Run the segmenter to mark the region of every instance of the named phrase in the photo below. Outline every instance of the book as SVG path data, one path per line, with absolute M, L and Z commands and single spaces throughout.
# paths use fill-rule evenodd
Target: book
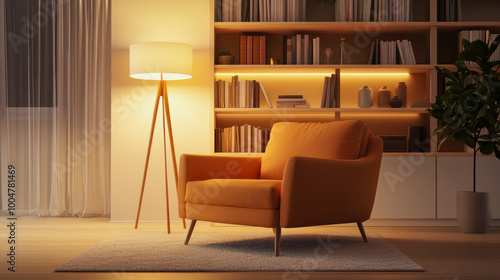
M 323 108 L 328 108 L 326 107 L 327 89 L 330 77 L 326 76 L 324 78 L 324 83 L 322 96 L 321 105 L 320 107 Z
M 259 64 L 264 65 L 266 64 L 266 36 L 260 36 L 260 40 L 259 51 L 259 57 L 260 59 Z
M 291 65 L 292 63 L 292 39 L 287 39 L 286 42 L 286 61 L 285 59 L 287 65 Z
M 252 57 L 253 55 L 252 64 L 260 64 L 260 36 L 253 36 L 252 41 L 253 50 Z
M 427 152 L 426 143 L 426 128 L 421 126 L 417 126 L 419 127 L 408 127 L 408 136 L 407 151 L 410 152 Z
M 303 60 L 303 64 L 307 65 L 310 64 L 309 59 L 309 35 L 307 34 L 304 35 L 303 44 L 304 49 Z
M 240 64 L 247 64 L 247 36 L 243 35 L 241 35 L 240 38 Z
M 296 37 L 296 64 L 298 65 L 303 64 L 302 57 L 303 48 L 302 47 L 302 36 L 301 34 L 297 34 Z
M 289 95 L 278 95 L 278 99 L 302 99 L 303 97 L 303 95 L 297 95 L 291 94 Z
M 247 53 L 246 55 L 247 59 L 247 63 L 245 64 L 253 64 L 253 44 L 252 36 L 247 36 L 247 48 L 246 46 Z
M 262 81 L 259 82 L 260 88 L 265 98 L 267 103 L 268 103 L 269 108 L 273 108 L 272 104 L 268 95 L 266 91 Z

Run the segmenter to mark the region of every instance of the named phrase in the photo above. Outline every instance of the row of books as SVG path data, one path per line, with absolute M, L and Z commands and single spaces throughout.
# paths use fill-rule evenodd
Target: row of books
M 263 129 L 258 126 L 254 126 L 247 124 L 239 126 L 235 125 L 225 128 L 216 128 L 215 133 L 215 152 L 254 153 L 264 153 L 270 137 L 270 129 Z
M 277 108 L 311 108 L 310 104 L 308 103 L 306 99 L 303 98 L 303 95 L 296 95 L 293 94 L 289 95 L 279 95 L 277 100 L 276 101 Z
M 215 83 L 214 103 L 215 108 L 259 108 L 260 104 L 260 92 L 262 92 L 270 108 L 272 108 L 270 100 L 264 87 L 263 83 L 253 80 L 245 80 L 239 81 L 237 75 L 231 77 L 231 82 L 219 80 Z
M 284 59 L 283 57 L 284 64 L 292 65 L 309 64 L 316 65 L 320 65 L 320 38 L 318 37 L 313 38 L 307 34 L 298 34 L 291 36 L 283 36 L 284 51 Z
M 322 98 L 321 104 L 321 108 L 335 108 L 336 106 L 336 101 L 335 97 L 337 92 L 337 79 L 339 77 L 335 74 L 330 75 L 332 76 L 325 76 L 324 83 Z
M 384 145 L 383 152 L 427 152 L 429 151 L 427 143 L 428 143 L 427 135 L 426 131 L 427 131 L 426 127 L 422 127 L 408 127 L 408 135 L 396 135 L 384 136 L 386 135 L 379 136 L 382 138 Z
M 416 64 L 416 61 L 412 46 L 411 41 L 404 39 L 405 40 L 387 41 L 379 41 L 378 39 L 374 42 L 372 42 L 369 57 L 368 64 Z
M 335 0 L 335 21 L 340 22 L 403 22 L 412 21 L 412 0 Z
M 487 30 L 464 30 L 459 33 L 459 40 L 458 44 L 459 52 L 460 52 L 464 49 L 462 41 L 462 39 L 466 39 L 470 42 L 472 42 L 476 40 L 480 40 L 488 44 L 489 46 L 494 41 L 496 37 L 500 35 L 500 34 L 494 34 L 489 32 L 491 31 Z M 495 60 L 499 60 L 500 58 L 500 50 L 498 47 L 494 54 L 490 57 L 490 61 Z M 465 64 L 470 64 L 473 62 L 467 61 L 465 61 Z
M 306 0 L 215 0 L 215 20 L 218 22 L 284 22 L 288 21 L 292 22 L 301 21 L 305 21 Z
M 266 36 L 262 36 L 240 35 L 240 64 L 266 64 Z
M 462 21 L 462 15 L 461 0 L 437 0 L 437 11 L 438 21 L 452 22 L 461 21 Z

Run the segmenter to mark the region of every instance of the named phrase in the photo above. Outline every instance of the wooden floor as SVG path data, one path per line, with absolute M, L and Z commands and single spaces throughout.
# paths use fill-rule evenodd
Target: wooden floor
M 112 280 L 167 279 L 276 279 L 284 280 L 341 279 L 432 279 L 446 280 L 483 279 L 500 279 L 500 227 L 491 227 L 488 233 L 480 235 L 460 233 L 458 227 L 366 227 L 366 231 L 378 233 L 426 269 L 426 272 L 410 273 L 370 273 L 364 272 L 320 273 L 286 274 L 280 272 L 264 273 L 123 273 L 119 272 L 101 273 L 54 273 L 54 268 L 117 232 L 126 231 L 133 231 L 133 223 L 111 223 L 106 218 L 37 218 L 31 217 L 19 218 L 16 223 L 16 273 L 9 272 L 6 260 L 9 246 L 6 241 L 9 235 L 6 217 L 0 217 L 0 280 L 15 279 L 108 279 Z M 261 231 L 270 229 L 227 226 L 214 226 L 207 223 L 199 222 L 194 234 L 198 234 L 207 231 Z M 306 232 L 357 231 L 357 227 L 335 227 L 330 226 L 295 229 L 284 229 L 282 235 L 285 239 L 287 232 L 302 231 Z M 166 223 L 141 223 L 138 230 L 147 231 L 166 231 Z M 174 223 L 172 232 L 187 232 L 180 223 Z

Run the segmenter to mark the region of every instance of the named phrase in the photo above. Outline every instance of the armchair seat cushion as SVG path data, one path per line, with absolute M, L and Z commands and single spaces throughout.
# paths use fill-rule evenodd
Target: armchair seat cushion
M 185 201 L 189 203 L 222 206 L 272 210 L 279 209 L 280 205 L 280 200 L 281 180 L 225 179 L 208 179 L 210 180 L 192 181 L 188 182 L 186 188 L 186 194 Z

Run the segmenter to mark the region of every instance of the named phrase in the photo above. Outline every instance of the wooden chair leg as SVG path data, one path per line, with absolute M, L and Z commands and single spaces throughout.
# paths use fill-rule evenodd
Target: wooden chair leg
M 358 227 L 361 234 L 363 238 L 364 242 L 368 242 L 368 239 L 367 239 L 365 231 L 362 223 L 361 222 L 357 222 Z
M 190 223 L 190 227 L 188 231 L 187 237 L 186 237 L 184 245 L 188 245 L 190 239 L 196 223 L 196 220 L 192 220 L 191 225 Z
M 276 257 L 279 256 L 280 248 L 281 230 L 281 227 L 276 227 L 275 230 L 275 255 Z

